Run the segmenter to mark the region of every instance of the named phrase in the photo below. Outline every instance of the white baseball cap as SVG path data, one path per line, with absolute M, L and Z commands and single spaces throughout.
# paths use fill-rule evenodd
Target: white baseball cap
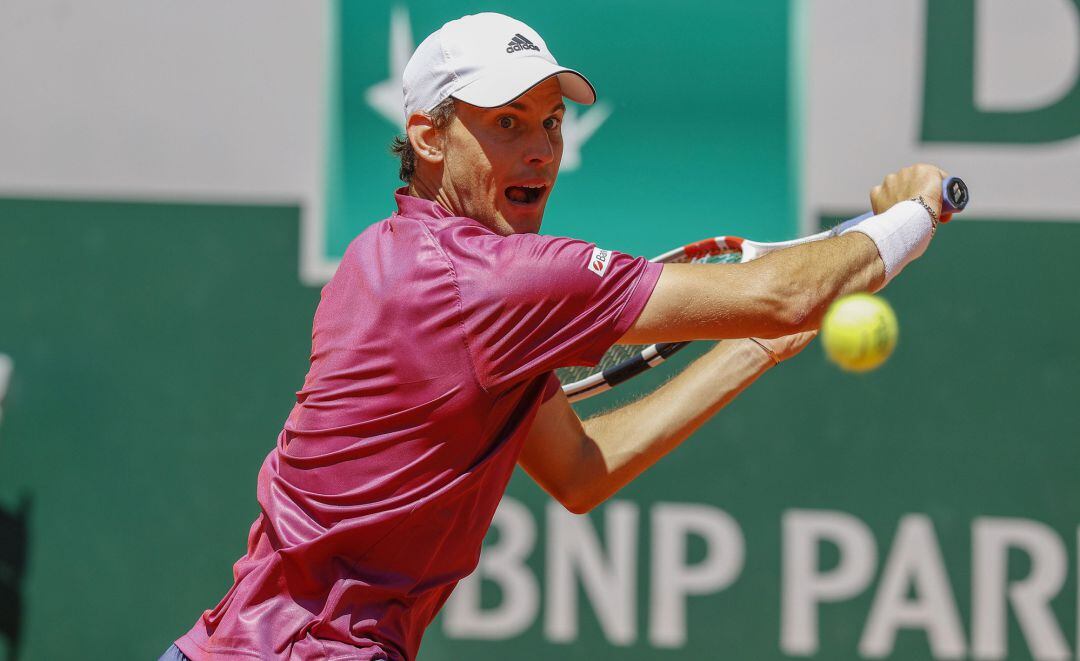
M 451 96 L 473 105 L 489 108 L 508 104 L 539 83 L 553 76 L 557 76 L 564 96 L 575 102 L 588 105 L 595 102 L 596 96 L 593 86 L 581 73 L 559 65 L 538 33 L 522 22 L 499 13 L 479 13 L 448 22 L 425 39 L 416 49 L 405 68 L 403 75 L 404 108 L 406 121 L 415 112 L 429 111 Z

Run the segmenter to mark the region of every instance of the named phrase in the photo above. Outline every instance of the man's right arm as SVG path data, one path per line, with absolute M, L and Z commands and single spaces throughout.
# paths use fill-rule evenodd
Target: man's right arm
M 844 294 L 879 289 L 884 279 L 884 268 L 875 245 L 865 234 L 854 233 L 844 236 L 794 247 L 745 264 L 727 265 L 666 264 L 650 299 L 636 322 L 619 342 L 628 344 L 750 337 L 774 338 L 817 328 L 829 302 Z
M 631 344 L 745 337 L 773 338 L 818 328 L 831 301 L 845 294 L 880 289 L 885 284 L 887 267 L 896 272 L 896 254 L 882 254 L 882 250 L 896 252 L 895 246 L 887 246 L 879 231 L 874 239 L 859 230 L 838 237 L 792 247 L 744 264 L 667 264 L 648 302 L 632 328 L 620 339 L 620 343 Z M 941 212 L 941 186 L 945 173 L 930 165 L 915 165 L 890 175 L 870 193 L 874 212 L 880 214 L 902 201 L 919 195 L 937 213 Z M 891 240 L 897 234 L 895 223 L 885 231 Z M 912 219 L 927 228 L 926 211 L 920 211 L 924 220 Z

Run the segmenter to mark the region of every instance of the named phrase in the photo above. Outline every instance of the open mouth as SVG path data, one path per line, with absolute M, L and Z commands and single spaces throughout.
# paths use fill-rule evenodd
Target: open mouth
M 531 205 L 538 201 L 542 196 L 547 188 L 546 185 L 530 185 L 528 186 L 510 186 L 505 189 L 504 194 L 511 203 L 524 206 Z

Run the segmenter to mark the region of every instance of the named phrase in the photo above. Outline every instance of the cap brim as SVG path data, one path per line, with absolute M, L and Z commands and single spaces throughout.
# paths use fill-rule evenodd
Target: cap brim
M 474 106 L 488 108 L 499 107 L 510 103 L 540 83 L 557 75 L 563 96 L 577 103 L 591 106 L 596 100 L 596 94 L 592 85 L 581 73 L 552 63 L 540 57 L 517 58 L 501 67 L 487 69 L 484 76 L 467 83 L 450 95 Z

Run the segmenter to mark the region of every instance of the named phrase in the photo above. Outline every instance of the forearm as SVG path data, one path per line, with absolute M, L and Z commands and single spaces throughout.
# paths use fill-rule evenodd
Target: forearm
M 818 327 L 829 303 L 837 297 L 851 292 L 879 289 L 925 251 L 936 229 L 937 219 L 930 205 L 919 197 L 893 205 L 883 213 L 856 222 L 845 228 L 841 227 L 839 238 L 776 253 L 775 258 L 761 260 L 760 267 L 773 269 L 770 282 L 781 298 L 795 306 L 788 311 L 791 324 L 786 332 L 807 330 Z
M 768 318 L 759 331 L 753 334 L 762 337 L 775 337 L 818 328 L 828 306 L 835 299 L 846 294 L 880 289 L 884 285 L 885 269 L 877 248 L 872 240 L 862 233 L 854 232 L 843 236 L 798 246 L 766 256 L 750 265 L 760 270 L 762 281 L 766 283 L 770 297 L 774 297 L 780 323 Z
M 720 343 L 661 388 L 632 404 L 586 420 L 584 426 L 589 443 L 579 473 L 580 480 L 576 490 L 574 511 L 587 511 L 606 499 L 685 440 L 707 420 L 728 403 L 775 363 L 759 346 L 748 340 L 733 340 Z
M 828 304 L 837 297 L 847 293 L 876 290 L 883 284 L 884 267 L 874 242 L 863 234 L 852 234 L 799 245 L 775 252 L 745 264 L 666 264 L 652 296 L 636 323 L 618 342 L 632 344 L 755 337 L 775 338 L 817 328 Z

